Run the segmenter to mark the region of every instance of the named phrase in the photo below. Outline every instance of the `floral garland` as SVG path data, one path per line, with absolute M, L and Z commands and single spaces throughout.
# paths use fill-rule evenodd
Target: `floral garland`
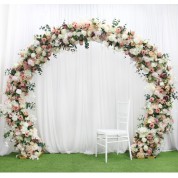
M 172 106 L 172 98 L 176 98 L 171 72 L 171 68 L 169 65 L 168 55 L 160 53 L 155 46 L 150 45 L 148 41 L 139 39 L 133 31 L 128 31 L 125 26 L 120 26 L 118 20 L 114 19 L 112 25 L 107 25 L 104 20 L 102 22 L 97 19 L 92 19 L 86 22 L 78 23 L 74 22 L 70 24 L 63 23 L 62 26 L 51 29 L 47 24 L 45 27 L 41 27 L 46 33 L 39 35 L 35 35 L 34 41 L 27 49 L 20 52 L 20 58 L 17 64 L 12 69 L 7 70 L 8 76 L 7 87 L 5 93 L 7 97 L 6 108 L 4 111 L 4 115 L 9 126 L 10 126 L 10 130 L 5 135 L 5 137 L 10 137 L 14 142 L 16 147 L 20 152 L 20 156 L 32 159 L 38 159 L 40 155 L 45 149 L 45 145 L 39 137 L 37 133 L 37 130 L 34 125 L 35 117 L 30 114 L 30 109 L 33 108 L 34 103 L 30 103 L 26 101 L 26 97 L 34 90 L 35 84 L 31 82 L 33 76 L 37 71 L 40 75 L 42 72 L 42 65 L 51 59 L 50 57 L 53 53 L 54 57 L 61 50 L 74 51 L 77 49 L 76 44 L 85 45 L 85 48 L 89 48 L 89 41 L 93 41 L 103 43 L 107 46 L 111 46 L 114 50 L 123 52 L 130 57 L 135 64 L 137 71 L 140 75 L 145 77 L 145 80 L 151 85 L 151 93 L 146 95 L 146 104 L 145 111 L 146 113 L 140 126 L 134 138 L 134 142 L 132 145 L 132 153 L 135 158 L 146 158 L 150 156 L 156 156 L 159 152 L 159 148 L 163 139 L 163 135 L 171 130 L 173 120 L 170 113 L 170 110 Z

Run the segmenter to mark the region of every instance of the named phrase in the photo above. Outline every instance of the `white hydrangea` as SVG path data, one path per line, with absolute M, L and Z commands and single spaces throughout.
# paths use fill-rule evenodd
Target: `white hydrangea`
M 130 53 L 134 55 L 138 55 L 142 50 L 141 48 L 131 48 L 130 51 Z
M 141 138 L 146 137 L 146 136 L 148 133 L 148 129 L 146 127 L 142 127 L 138 129 L 138 130 L 140 137 Z

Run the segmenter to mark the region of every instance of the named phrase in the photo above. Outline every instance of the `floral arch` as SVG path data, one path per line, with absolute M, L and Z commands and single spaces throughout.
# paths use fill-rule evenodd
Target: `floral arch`
M 32 159 L 38 159 L 41 154 L 45 149 L 45 145 L 38 135 L 37 130 L 34 125 L 35 117 L 29 112 L 32 108 L 34 103 L 27 102 L 25 98 L 29 95 L 29 92 L 34 90 L 35 84 L 31 82 L 33 75 L 37 72 L 41 74 L 42 72 L 41 66 L 49 60 L 51 55 L 55 55 L 62 50 L 69 50 L 74 51 L 77 49 L 76 44 L 85 45 L 85 48 L 89 48 L 89 41 L 93 41 L 106 44 L 108 46 L 112 46 L 114 50 L 123 52 L 131 58 L 135 64 L 138 73 L 146 78 L 144 79 L 151 85 L 150 93 L 146 95 L 145 116 L 141 119 L 143 120 L 136 132 L 132 146 L 132 153 L 135 158 L 146 158 L 150 156 L 155 156 L 159 154 L 159 148 L 164 138 L 163 135 L 171 130 L 173 120 L 170 113 L 170 109 L 172 108 L 172 99 L 176 97 L 175 94 L 173 80 L 171 74 L 171 66 L 169 66 L 169 62 L 168 55 L 160 53 L 155 46 L 150 45 L 148 41 L 139 39 L 133 31 L 128 31 L 125 26 L 120 26 L 119 21 L 114 18 L 112 25 L 108 25 L 103 20 L 102 22 L 97 19 L 92 19 L 86 22 L 78 23 L 74 22 L 70 24 L 63 23 L 62 26 L 51 29 L 47 24 L 45 27 L 41 27 L 46 33 L 39 35 L 35 35 L 33 43 L 26 49 L 20 52 L 20 58 L 17 64 L 12 68 L 8 70 L 8 79 L 5 93 L 7 97 L 6 108 L 4 111 L 4 116 L 10 129 L 5 135 L 5 137 L 9 137 L 14 141 L 16 149 L 20 151 L 19 157 L 22 157 Z

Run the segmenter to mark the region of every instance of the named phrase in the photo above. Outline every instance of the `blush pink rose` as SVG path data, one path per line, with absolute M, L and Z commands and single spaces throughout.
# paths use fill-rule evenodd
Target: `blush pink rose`
M 154 98 L 152 96 L 150 99 L 150 102 L 153 102 L 154 100 Z
M 159 52 L 157 55 L 159 58 L 162 57 L 162 54 Z
M 152 149 L 148 149 L 147 153 L 149 154 L 147 155 L 151 155 L 152 153 Z
M 149 127 L 153 129 L 155 125 L 153 124 L 155 123 L 150 123 Z
M 116 32 L 118 35 L 121 31 L 121 29 L 119 28 L 118 29 L 117 27 Z

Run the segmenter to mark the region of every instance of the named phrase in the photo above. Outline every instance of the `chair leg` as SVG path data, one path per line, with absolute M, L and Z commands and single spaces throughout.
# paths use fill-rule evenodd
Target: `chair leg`
M 132 161 L 132 155 L 131 150 L 130 139 L 128 137 L 128 141 L 129 149 L 130 158 Z
M 107 155 L 108 157 L 107 152 L 107 139 L 108 139 L 106 135 L 105 140 L 105 163 L 107 163 Z
M 117 156 L 119 152 L 119 150 L 118 152 L 119 148 L 119 142 L 117 144 Z M 119 141 L 119 137 L 116 139 Z
M 97 153 L 98 145 L 98 136 L 97 134 L 96 143 L 96 148 L 95 153 L 95 157 L 97 157 Z

